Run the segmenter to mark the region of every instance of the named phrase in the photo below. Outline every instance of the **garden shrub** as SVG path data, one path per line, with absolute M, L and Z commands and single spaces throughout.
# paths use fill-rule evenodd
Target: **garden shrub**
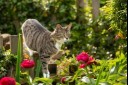
M 10 50 L 4 51 L 6 50 L 2 49 L 4 50 L 0 49 L 0 78 L 6 76 L 14 76 L 13 73 L 14 75 L 15 68 L 16 64 L 15 66 L 16 61 L 16 57 L 12 54 L 11 55 Z
M 30 18 L 34 18 L 38 20 L 45 26 L 50 30 L 52 31 L 56 24 L 59 23 L 63 25 L 71 23 L 73 24 L 72 31 L 72 33 L 70 41 L 65 43 L 64 48 L 66 47 L 70 51 L 70 55 L 69 56 L 72 54 L 77 54 L 83 50 L 91 52 L 91 54 L 97 57 L 98 58 L 104 58 L 102 57 L 103 55 L 105 59 L 109 54 L 109 57 L 115 57 L 115 55 L 116 49 L 120 49 L 120 48 L 121 43 L 123 46 L 121 49 L 125 51 L 126 52 L 127 51 L 126 46 L 126 31 L 127 23 L 126 21 L 127 17 L 126 13 L 127 7 L 126 0 L 117 0 L 119 1 L 114 0 L 110 0 L 104 1 L 106 0 L 101 0 L 100 5 L 101 5 L 100 10 L 100 15 L 98 19 L 94 22 L 93 23 L 92 18 L 91 9 L 92 9 L 91 5 L 92 1 L 86 1 L 85 3 L 86 5 L 84 9 L 75 5 L 79 4 L 78 3 L 77 1 L 67 0 L 61 0 L 63 1 L 57 0 L 53 1 L 51 0 L 48 2 L 42 0 L 36 1 L 32 0 L 24 1 L 18 1 L 12 0 L 14 1 L 3 2 L 5 1 L 0 1 L 1 10 L 0 8 L 1 13 L 0 18 L 1 16 L 0 27 L 0 31 L 3 33 L 8 32 L 6 33 L 14 34 L 18 34 L 20 31 L 21 33 L 20 28 L 22 24 L 26 19 Z M 120 40 L 116 41 L 114 39 L 118 32 L 121 32 L 124 37 L 125 37 L 124 40 Z M 98 32 L 96 34 L 93 28 L 97 23 L 98 28 Z M 85 17 L 82 19 L 80 18 L 83 22 L 79 22 L 79 16 Z M 79 12 L 80 13 L 82 14 L 80 16 Z

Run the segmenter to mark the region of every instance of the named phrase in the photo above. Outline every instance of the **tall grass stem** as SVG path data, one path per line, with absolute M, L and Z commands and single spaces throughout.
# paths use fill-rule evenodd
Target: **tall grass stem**
M 20 68 L 21 56 L 21 37 L 19 33 L 18 38 L 18 45 L 17 56 L 16 69 L 16 80 L 19 84 L 20 82 Z
M 104 68 L 106 64 L 106 60 L 104 60 L 104 64 L 103 62 L 101 69 L 99 73 L 99 76 L 98 77 L 95 85 L 99 85 L 100 78 Z
M 88 71 L 87 67 L 85 68 L 90 81 L 91 85 L 93 85 L 92 81 L 91 81 L 89 72 Z

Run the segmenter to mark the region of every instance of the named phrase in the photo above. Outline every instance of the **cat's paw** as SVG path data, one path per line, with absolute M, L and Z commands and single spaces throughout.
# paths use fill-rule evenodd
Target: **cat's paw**
M 50 78 L 50 75 L 49 70 L 47 73 L 43 73 L 43 77 L 46 78 Z
M 50 60 L 48 63 L 50 64 L 55 63 L 55 60 L 51 59 Z
M 64 54 L 66 53 L 62 50 L 61 50 L 56 53 L 57 54 L 52 55 L 51 59 L 54 60 L 60 59 L 61 58 L 63 54 Z
M 65 54 L 64 50 L 60 50 L 58 53 L 60 55 L 61 55 Z

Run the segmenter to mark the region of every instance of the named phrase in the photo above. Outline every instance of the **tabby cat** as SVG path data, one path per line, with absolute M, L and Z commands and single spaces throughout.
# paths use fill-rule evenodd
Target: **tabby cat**
M 70 35 L 70 30 L 72 26 L 72 24 L 66 25 L 68 26 L 63 27 L 59 24 L 56 25 L 56 27 L 53 32 L 51 32 L 43 26 L 35 19 L 27 19 L 23 24 L 21 28 L 22 30 L 23 38 L 25 42 L 25 46 L 28 48 L 29 48 L 30 55 L 32 56 L 32 51 L 37 51 L 39 55 L 40 59 L 42 63 L 42 68 L 43 76 L 46 77 L 50 77 L 50 74 L 48 70 L 48 63 L 50 59 L 56 59 L 60 56 L 57 56 L 57 55 L 62 53 L 61 48 L 62 44 L 67 40 L 69 39 Z

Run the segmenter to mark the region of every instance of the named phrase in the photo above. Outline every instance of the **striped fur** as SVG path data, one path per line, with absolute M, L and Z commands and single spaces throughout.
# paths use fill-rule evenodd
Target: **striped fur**
M 31 51 L 37 51 L 40 57 L 40 59 L 42 63 L 42 72 L 47 75 L 43 77 L 49 77 L 48 74 L 49 76 L 48 67 L 48 62 L 52 56 L 54 58 L 53 54 L 54 55 L 57 55 L 59 53 L 61 46 L 64 42 L 64 41 L 68 39 L 70 35 L 70 29 L 72 25 L 73 24 L 66 25 L 68 26 L 63 27 L 59 24 L 57 24 L 55 30 L 52 32 L 51 32 L 40 24 L 36 19 L 27 19 L 23 24 L 21 28 L 22 30 L 23 38 L 25 42 L 25 46 Z

